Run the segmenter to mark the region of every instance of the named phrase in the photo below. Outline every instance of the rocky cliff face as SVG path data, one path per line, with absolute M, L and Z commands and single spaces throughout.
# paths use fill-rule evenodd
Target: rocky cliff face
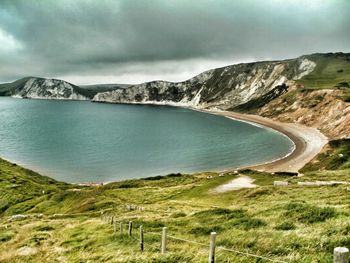
M 295 122 L 309 126 L 316 127 L 331 139 L 339 139 L 350 138 L 350 103 L 349 103 L 340 98 L 342 94 L 340 90 L 329 89 L 313 90 L 305 90 L 299 91 L 297 86 L 295 86 L 290 88 L 289 92 L 282 96 L 266 104 L 257 110 L 256 114 L 266 117 L 285 122 Z
M 11 95 L 14 97 L 24 98 L 43 99 L 81 100 L 88 100 L 89 98 L 83 95 L 78 92 L 78 87 L 75 86 L 67 82 L 60 80 L 53 79 L 33 78 L 29 78 L 25 83 L 23 87 L 18 87 L 16 91 Z
M 266 99 L 272 99 L 286 91 L 287 80 L 296 80 L 306 75 L 312 71 L 316 65 L 314 62 L 304 57 L 293 60 L 239 64 L 207 71 L 187 81 L 176 83 L 161 81 L 156 81 L 132 86 L 125 89 L 111 91 L 96 94 L 92 101 L 100 102 L 119 103 L 162 104 L 166 105 L 189 106 L 201 108 L 212 108 L 224 110 L 232 109 L 240 105 L 261 97 L 269 93 L 273 96 L 267 96 Z

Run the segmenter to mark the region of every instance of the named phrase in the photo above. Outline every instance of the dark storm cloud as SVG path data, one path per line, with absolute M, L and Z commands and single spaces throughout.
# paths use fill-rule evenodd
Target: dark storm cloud
M 313 52 L 350 51 L 350 1 L 334 0 L 272 0 L 268 1 L 248 0 L 244 1 L 206 0 L 191 1 L 177 0 L 145 0 L 95 1 L 63 0 L 59 1 L 11 0 L 2 0 L 0 4 L 0 40 L 3 44 L 0 48 L 0 81 L 27 75 L 58 76 L 70 75 L 76 77 L 87 75 L 103 75 L 134 74 L 136 69 L 152 78 L 152 72 L 148 69 L 153 66 L 157 76 L 161 76 L 162 69 L 169 71 L 169 66 L 163 67 L 165 61 L 171 65 L 188 61 L 195 64 L 205 60 L 210 68 L 210 61 L 242 61 L 252 59 L 269 59 L 290 57 Z M 175 74 L 181 74 L 181 69 L 177 66 Z

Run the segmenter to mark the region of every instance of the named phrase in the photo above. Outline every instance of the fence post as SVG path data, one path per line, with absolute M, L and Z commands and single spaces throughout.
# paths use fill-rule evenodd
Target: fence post
M 132 236 L 132 221 L 129 221 L 128 235 L 131 236 Z
M 349 258 L 348 260 L 349 254 L 349 249 L 344 247 L 336 247 L 335 249 L 334 247 L 333 262 L 334 263 L 349 263 Z
M 167 237 L 167 227 L 163 227 L 162 232 L 161 250 L 161 254 L 165 254 L 166 253 Z
M 112 226 L 114 222 L 114 217 L 112 215 L 111 220 L 110 224 L 111 223 Z
M 144 251 L 144 237 L 143 228 L 141 224 L 140 229 L 140 247 L 141 251 Z
M 120 235 L 123 235 L 123 224 L 124 223 L 120 222 Z
M 116 237 L 117 227 L 117 223 L 115 220 L 113 225 L 114 227 L 114 237 Z
M 208 262 L 210 263 L 214 263 L 215 261 L 215 246 L 216 232 L 211 232 L 210 238 L 209 255 Z

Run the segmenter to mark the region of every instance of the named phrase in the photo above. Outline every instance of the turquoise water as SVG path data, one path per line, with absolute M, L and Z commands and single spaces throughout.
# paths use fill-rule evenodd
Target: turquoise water
M 269 161 L 286 155 L 293 146 L 289 139 L 269 129 L 265 129 L 226 118 L 180 108 L 160 106 L 104 104 L 76 101 L 29 100 L 0 97 L 0 156 L 59 180 L 69 182 L 105 182 L 131 178 L 136 178 L 167 174 L 173 172 L 192 172 L 249 165 Z

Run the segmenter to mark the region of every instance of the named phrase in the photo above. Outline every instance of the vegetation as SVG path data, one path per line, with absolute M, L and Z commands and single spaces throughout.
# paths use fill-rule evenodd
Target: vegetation
M 31 78 L 29 77 L 25 77 L 10 83 L 6 83 L 0 84 L 0 96 L 10 96 L 16 93 L 16 91 L 22 89 L 27 81 Z
M 350 55 L 342 53 L 331 53 L 327 54 L 317 54 L 306 56 L 316 63 L 316 67 L 314 71 L 297 81 L 298 83 L 303 85 L 304 87 L 301 91 L 313 90 L 318 89 L 335 89 L 340 90 L 343 95 L 340 96 L 340 98 L 347 102 L 350 102 Z
M 349 149 L 347 140 L 331 142 L 327 151 L 316 158 L 322 160 L 322 165 L 317 166 L 310 164 L 303 169 L 304 177 L 297 177 L 284 174 L 275 175 L 243 169 L 240 173 L 252 177 L 259 187 L 218 194 L 211 191 L 217 186 L 229 181 L 239 175 L 232 173 L 225 173 L 223 177 L 215 173 L 177 174 L 111 183 L 103 186 L 80 186 L 61 183 L 5 161 L 0 160 L 0 214 L 0 262 L 7 262 L 162 262 L 205 262 L 207 258 L 207 246 L 169 239 L 168 254 L 160 255 L 160 235 L 162 227 L 167 226 L 169 235 L 196 241 L 207 245 L 210 232 L 214 231 L 218 233 L 217 241 L 219 246 L 252 253 L 290 262 L 331 262 L 333 247 L 338 246 L 350 246 L 349 208 L 350 204 L 349 193 L 344 185 L 311 187 L 298 185 L 299 181 L 330 180 L 350 181 L 350 170 L 347 162 L 334 164 L 333 157 L 340 153 L 348 157 Z M 137 229 L 141 224 L 145 231 L 145 251 L 140 253 L 137 233 L 130 239 L 126 234 L 113 236 L 113 226 L 101 221 L 101 214 L 115 217 L 118 222 L 126 223 L 131 220 Z M 263 262 L 254 258 L 220 250 L 217 251 L 218 262 Z M 289 187 L 273 187 L 273 180 L 288 180 Z
M 350 139 L 341 139 L 335 140 L 329 142 L 328 146 L 325 151 L 319 154 L 313 161 L 308 164 L 301 170 L 302 172 L 322 170 L 337 170 L 350 169 Z

